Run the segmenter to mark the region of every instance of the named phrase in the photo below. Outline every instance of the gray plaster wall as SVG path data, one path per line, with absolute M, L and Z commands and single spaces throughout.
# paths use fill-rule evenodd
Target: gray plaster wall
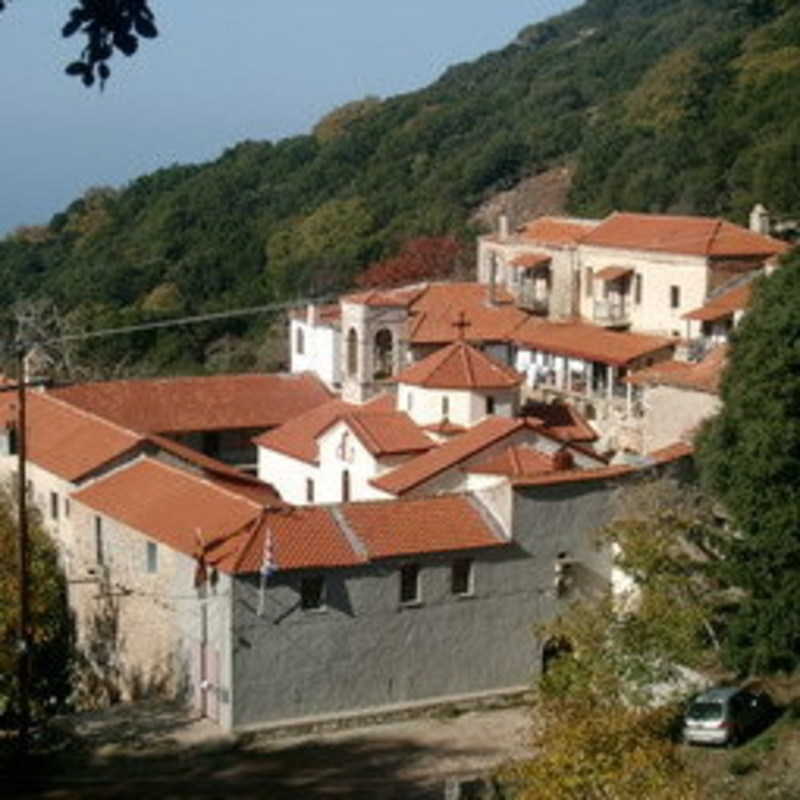
M 600 482 L 517 491 L 515 498 L 516 541 L 498 547 L 404 560 L 388 560 L 356 569 L 327 570 L 327 608 L 306 612 L 299 607 L 299 587 L 303 572 L 278 573 L 270 578 L 264 597 L 265 614 L 258 616 L 259 588 L 258 576 L 244 576 L 235 581 L 233 592 L 233 727 L 394 706 L 420 701 L 528 687 L 540 671 L 541 644 L 533 633 L 536 625 L 549 619 L 574 598 L 577 587 L 596 589 L 609 579 L 610 568 L 605 557 L 595 550 L 593 532 L 608 516 L 613 486 Z M 412 607 L 400 606 L 398 567 L 409 560 L 421 565 L 421 603 Z M 451 561 L 458 556 L 474 558 L 474 595 L 458 598 L 450 594 Z M 565 550 L 574 560 L 575 589 L 560 597 L 554 590 L 554 561 Z

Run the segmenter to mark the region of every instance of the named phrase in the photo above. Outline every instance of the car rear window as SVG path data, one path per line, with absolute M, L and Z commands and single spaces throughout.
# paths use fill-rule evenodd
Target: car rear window
M 721 703 L 717 702 L 701 702 L 694 702 L 689 709 L 687 717 L 697 720 L 703 720 L 718 719 L 723 716 L 723 707 Z

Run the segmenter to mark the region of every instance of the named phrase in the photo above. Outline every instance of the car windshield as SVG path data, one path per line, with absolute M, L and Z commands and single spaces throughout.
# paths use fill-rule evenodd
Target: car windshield
M 687 717 L 696 720 L 705 720 L 718 719 L 723 716 L 723 705 L 719 702 L 698 701 L 693 703 L 690 708 Z

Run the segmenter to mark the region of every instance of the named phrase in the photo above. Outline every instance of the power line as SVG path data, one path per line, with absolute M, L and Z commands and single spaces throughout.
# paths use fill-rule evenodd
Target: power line
M 295 300 L 204 314 L 189 316 L 171 320 L 163 320 L 127 326 L 88 331 L 82 333 L 68 334 L 43 340 L 40 344 L 51 344 L 70 341 L 78 341 L 170 327 L 176 327 L 214 320 L 254 315 L 297 307 L 303 305 L 328 301 L 338 296 L 338 294 L 329 294 L 311 298 L 299 298 Z

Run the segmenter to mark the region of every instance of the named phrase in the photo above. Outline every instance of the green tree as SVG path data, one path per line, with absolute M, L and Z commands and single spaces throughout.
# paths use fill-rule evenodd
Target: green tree
M 727 543 L 722 572 L 729 583 L 744 592 L 737 613 L 733 616 L 725 643 L 730 664 L 745 673 L 792 669 L 800 663 L 800 552 L 800 324 L 800 256 L 794 255 L 773 275 L 758 282 L 750 310 L 733 337 L 727 370 L 721 387 L 722 410 L 706 427 L 699 438 L 699 459 L 704 482 L 724 505 L 738 534 Z
M 694 488 L 667 478 L 645 481 L 622 492 L 613 522 L 601 533 L 601 542 L 615 550 L 615 566 L 628 576 L 629 590 L 579 600 L 562 616 L 542 630 L 543 638 L 560 646 L 561 655 L 549 665 L 538 686 L 535 707 L 537 721 L 532 758 L 509 766 L 501 774 L 501 781 L 517 789 L 519 797 L 547 800 L 621 800 L 646 797 L 656 800 L 690 800 L 699 796 L 698 788 L 686 769 L 671 735 L 676 711 L 668 702 L 672 693 L 683 692 L 678 666 L 710 666 L 718 663 L 715 644 L 721 595 L 711 567 L 717 559 L 720 531 L 707 499 Z
M 32 637 L 31 666 L 31 709 L 35 718 L 64 709 L 71 692 L 70 672 L 72 657 L 72 629 L 66 601 L 66 585 L 55 547 L 41 526 L 38 515 L 31 513 L 29 526 L 30 558 L 30 617 Z M 18 654 L 19 607 L 18 598 L 19 587 L 16 507 L 7 490 L 0 491 L 0 715 L 6 714 L 12 723 L 19 691 L 16 669 Z

